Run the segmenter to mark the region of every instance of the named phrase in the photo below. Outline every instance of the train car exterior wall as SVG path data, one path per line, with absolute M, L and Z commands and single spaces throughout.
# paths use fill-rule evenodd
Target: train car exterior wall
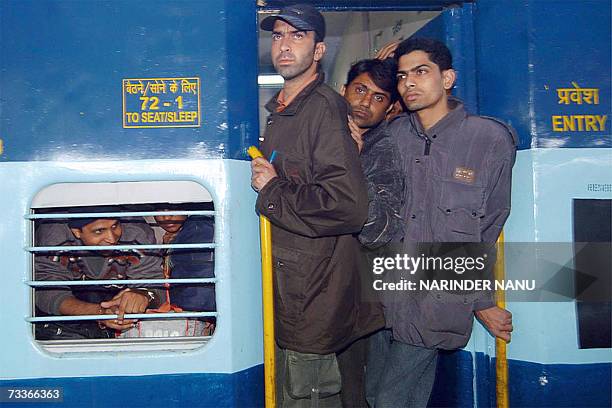
M 13 308 L 3 310 L 0 320 L 6 334 L 0 359 L 0 387 L 64 387 L 64 406 L 83 406 L 83 401 L 100 406 L 259 406 L 263 400 L 257 219 L 253 211 L 255 195 L 250 189 L 245 147 L 257 143 L 257 34 L 255 1 L 230 0 L 184 1 L 103 1 L 97 2 L 0 0 L 0 209 L 3 219 L 0 229 L 4 275 L 1 296 Z M 108 353 L 87 355 L 50 355 L 36 346 L 25 318 L 30 312 L 29 291 L 24 282 L 29 278 L 31 258 L 24 250 L 33 233 L 25 216 L 36 192 L 57 182 L 116 182 L 120 181 L 193 180 L 211 191 L 217 213 L 216 237 L 219 241 L 219 312 L 224 321 L 209 344 L 195 352 Z M 612 200 L 610 1 L 604 0 L 478 0 L 450 7 L 417 34 L 442 38 L 453 50 L 459 75 L 456 92 L 474 113 L 498 117 L 513 124 L 521 141 L 514 171 L 512 213 L 506 225 L 506 241 L 527 243 L 572 242 L 573 199 Z M 576 303 L 571 300 L 555 302 L 510 302 L 516 328 L 509 352 L 511 406 L 612 406 L 611 348 L 581 349 L 578 344 Z M 466 349 L 442 357 L 431 406 L 494 406 L 494 341 L 477 325 Z M 435 0 L 381 2 L 340 0 L 311 2 L 327 9 L 437 9 L 449 3 Z M 510 278 L 523 267 L 518 259 L 506 258 L 506 272 Z

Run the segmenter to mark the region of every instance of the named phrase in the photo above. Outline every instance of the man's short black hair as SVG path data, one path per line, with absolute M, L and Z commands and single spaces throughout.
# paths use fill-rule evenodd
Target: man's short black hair
M 94 206 L 72 207 L 69 209 L 69 213 L 77 214 L 84 213 L 108 213 L 121 212 L 121 208 L 119 206 L 103 205 L 98 206 Z M 94 218 L 70 218 L 67 223 L 69 228 L 73 228 L 82 230 L 84 226 L 97 221 L 101 219 L 119 220 L 119 217 L 113 216 L 105 216 L 101 215 Z
M 391 58 L 384 60 L 377 59 L 367 59 L 361 60 L 352 65 L 348 73 L 345 86 L 347 86 L 358 76 L 364 73 L 367 73 L 378 87 L 390 94 L 391 103 L 394 103 L 399 97 L 397 89 L 397 64 L 395 60 Z
M 395 58 L 398 62 L 400 57 L 414 51 L 422 51 L 428 54 L 430 60 L 437 65 L 441 71 L 447 70 L 452 68 L 452 56 L 450 51 L 445 44 L 437 40 L 429 38 L 409 38 L 400 43 L 395 53 Z

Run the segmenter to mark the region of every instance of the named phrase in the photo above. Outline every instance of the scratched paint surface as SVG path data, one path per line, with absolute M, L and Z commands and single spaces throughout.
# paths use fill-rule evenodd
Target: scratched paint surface
M 257 86 L 255 5 L 234 7 L 232 1 L 84 1 L 52 0 L 44 1 L 0 1 L 0 135 L 4 148 L 0 155 L 1 161 L 57 160 L 66 161 L 174 158 L 246 158 L 243 148 L 257 141 Z M 154 100 L 146 101 L 144 118 L 155 124 L 169 122 L 196 125 L 192 127 L 123 128 L 122 80 L 127 78 L 199 78 L 201 117 L 196 117 L 185 92 L 182 101 L 175 96 L 159 103 L 173 102 L 173 114 L 160 114 L 151 109 Z M 241 49 L 228 58 L 228 49 Z M 139 97 L 159 97 L 150 92 Z

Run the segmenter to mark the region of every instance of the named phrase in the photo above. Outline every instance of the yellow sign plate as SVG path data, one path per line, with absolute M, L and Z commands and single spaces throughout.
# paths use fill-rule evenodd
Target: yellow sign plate
M 123 98 L 123 128 L 165 128 L 188 127 L 200 127 L 201 123 L 200 92 L 200 78 L 194 77 L 181 77 L 177 78 L 131 78 L 122 80 Z

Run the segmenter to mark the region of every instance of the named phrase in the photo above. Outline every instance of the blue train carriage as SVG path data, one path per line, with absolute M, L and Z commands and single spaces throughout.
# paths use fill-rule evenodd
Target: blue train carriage
M 257 142 L 257 77 L 255 4 L 242 8 L 230 1 L 43 2 L 0 1 L 1 172 L 2 176 L 0 205 L 4 216 L 0 234 L 3 243 L 2 256 L 7 261 L 1 298 L 9 306 L 0 318 L 6 331 L 0 362 L 0 387 L 15 390 L 12 400 L 4 389 L 2 405 L 18 398 L 62 400 L 61 406 L 248 406 L 263 404 L 262 336 L 258 225 L 245 148 Z M 169 203 L 175 212 L 208 218 L 214 227 L 214 241 L 200 242 L 214 260 L 214 277 L 196 279 L 193 284 L 214 286 L 217 307 L 179 313 L 182 323 L 212 320 L 217 324 L 213 335 L 199 331 L 197 336 L 162 324 L 149 326 L 165 316 L 141 316 L 142 330 L 126 339 L 45 340 L 34 332 L 35 325 L 55 325 L 58 318 L 35 313 L 36 296 L 46 287 L 36 279 L 34 257 L 50 255 L 35 244 L 42 225 L 51 221 L 67 224 L 66 210 L 89 209 L 91 213 L 121 212 L 123 227 L 167 209 Z M 127 246 L 128 254 L 159 249 Z M 159 280 L 136 282 L 141 286 L 159 284 Z M 70 316 L 59 316 L 63 323 L 73 322 Z M 63 252 L 69 259 L 79 255 Z
M 2 295 L 14 309 L 1 315 L 10 335 L 2 354 L 1 387 L 62 388 L 65 406 L 82 406 L 84 401 L 104 406 L 261 406 L 263 402 L 259 261 L 254 200 L 244 148 L 257 142 L 257 58 L 260 80 L 273 79 L 266 36 L 260 37 L 258 58 L 256 15 L 281 7 L 283 1 L 129 2 L 1 1 L 0 122 L 3 226 L 0 230 L 9 267 Z M 608 1 L 549 0 L 404 1 L 309 1 L 325 11 L 330 49 L 324 63 L 329 82 L 339 89 L 351 62 L 369 56 L 388 41 L 413 35 L 433 36 L 446 42 L 454 53 L 458 79 L 455 91 L 473 112 L 505 119 L 516 128 L 521 138 L 514 172 L 512 213 L 506 225 L 506 280 L 535 283 L 537 290 L 507 290 L 508 307 L 514 312 L 515 334 L 508 350 L 510 406 L 611 406 L 610 293 L 589 295 L 591 287 L 609 287 L 610 265 L 603 260 L 594 270 L 587 242 L 610 242 L 610 204 L 612 197 L 610 114 L 610 5 Z M 113 204 L 141 213 L 160 208 L 166 196 L 214 217 L 214 241 L 217 330 L 211 337 L 138 339 L 60 343 L 35 340 L 32 322 L 36 282 L 32 282 L 35 223 L 70 206 Z M 431 406 L 495 406 L 495 343 L 478 324 L 467 347 L 441 357 Z M 266 114 L 260 108 L 280 85 L 268 83 L 259 87 L 260 127 Z

